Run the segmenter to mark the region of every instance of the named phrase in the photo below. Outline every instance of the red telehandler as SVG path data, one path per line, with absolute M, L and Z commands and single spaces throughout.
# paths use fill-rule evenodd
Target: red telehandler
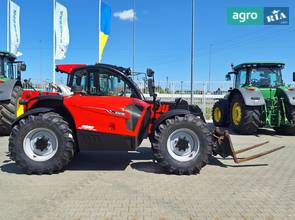
M 45 93 L 34 91 L 25 91 L 20 102 L 24 107 L 25 113 L 14 122 L 12 132 L 9 139 L 9 146 L 10 158 L 14 161 L 28 173 L 45 174 L 61 172 L 72 159 L 76 152 L 83 150 L 117 150 L 132 151 L 137 149 L 143 139 L 150 138 L 153 152 L 156 162 L 169 173 L 182 174 L 191 174 L 198 173 L 208 162 L 208 157 L 213 154 L 226 157 L 231 155 L 237 163 L 262 156 L 282 148 L 278 148 L 241 160 L 237 159 L 236 154 L 260 146 L 259 145 L 235 152 L 232 146 L 230 138 L 227 132 L 223 133 L 217 129 L 211 134 L 206 123 L 202 112 L 198 106 L 189 105 L 185 100 L 179 98 L 172 102 L 160 102 L 155 94 L 154 77 L 154 71 L 148 68 L 147 72 L 149 93 L 153 100 L 147 101 L 132 79 L 130 69 L 104 64 L 95 65 L 57 65 L 57 71 L 69 74 L 67 85 L 71 87 L 73 95 L 63 96 L 56 93 Z

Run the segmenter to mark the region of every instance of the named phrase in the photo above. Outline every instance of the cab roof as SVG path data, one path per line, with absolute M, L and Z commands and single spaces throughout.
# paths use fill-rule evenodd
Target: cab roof
M 0 51 L 0 57 L 7 57 L 14 60 L 17 58 L 14 54 L 6 51 Z
M 236 71 L 244 68 L 251 67 L 251 68 L 256 67 L 273 67 L 284 68 L 285 64 L 284 63 L 276 62 L 248 62 L 246 63 L 242 63 L 238 65 L 233 67 L 234 70 Z
M 131 70 L 130 68 L 126 68 L 109 64 L 97 64 L 93 65 L 79 64 L 59 64 L 61 65 L 56 65 L 56 71 L 58 72 L 67 73 L 65 74 L 70 74 L 75 70 L 80 68 L 91 67 L 99 67 L 112 68 L 117 70 L 121 72 L 126 76 L 131 75 Z
M 66 73 L 69 74 L 74 70 L 78 68 L 84 67 L 88 66 L 85 64 L 58 64 L 60 65 L 56 65 L 56 69 L 54 69 L 58 72 Z

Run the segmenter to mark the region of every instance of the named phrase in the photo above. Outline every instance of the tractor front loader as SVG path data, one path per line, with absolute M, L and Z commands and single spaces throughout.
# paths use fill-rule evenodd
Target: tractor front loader
M 227 79 L 230 80 L 232 74 L 234 77 L 234 86 L 223 99 L 218 100 L 213 107 L 212 116 L 215 126 L 230 127 L 237 132 L 241 134 L 255 134 L 260 127 L 273 128 L 278 134 L 287 135 L 295 135 L 295 88 L 292 87 L 283 83 L 282 75 L 283 63 L 245 63 L 233 67 L 233 72 L 227 73 Z M 295 73 L 293 73 L 293 80 L 295 80 Z
M 11 130 L 11 126 L 15 119 L 23 113 L 22 108 L 23 107 L 18 104 L 22 94 L 21 72 L 26 70 L 26 65 L 20 61 L 16 61 L 16 56 L 10 53 L 6 52 L 0 52 L 0 135 L 8 135 Z
M 28 173 L 47 174 L 57 173 L 65 169 L 67 165 L 78 152 L 84 150 L 116 150 L 133 151 L 137 149 L 143 140 L 149 138 L 155 161 L 169 173 L 180 174 L 197 174 L 208 162 L 209 156 L 218 154 L 223 157 L 232 156 L 236 162 L 240 162 L 236 156 L 239 152 L 233 150 L 229 135 L 218 131 L 210 132 L 202 112 L 198 106 L 189 105 L 187 101 L 179 98 L 172 102 L 160 102 L 155 94 L 154 73 L 150 68 L 147 72 L 149 93 L 152 99 L 147 101 L 132 79 L 130 69 L 103 64 L 85 66 L 74 65 L 58 66 L 57 70 L 68 73 L 68 85 L 74 94 L 68 95 L 40 93 L 33 91 L 25 91 L 25 96 L 20 102 L 26 112 L 14 122 L 12 131 L 9 140 L 9 146 L 10 158 Z M 252 158 L 265 155 L 272 152 L 265 152 Z M 271 151 L 280 150 L 278 148 Z

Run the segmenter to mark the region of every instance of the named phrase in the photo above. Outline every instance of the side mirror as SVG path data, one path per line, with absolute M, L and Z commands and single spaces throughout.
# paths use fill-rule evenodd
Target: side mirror
M 17 67 L 19 71 L 23 71 L 21 72 L 26 71 L 26 64 L 24 63 L 18 63 Z
M 225 79 L 226 77 L 226 81 L 231 81 L 231 75 L 230 74 L 226 74 Z
M 153 77 L 154 75 L 154 71 L 152 69 L 148 68 L 147 71 L 147 76 L 149 77 Z
M 295 72 L 293 72 L 293 82 L 295 82 Z
M 150 96 L 153 97 L 155 93 L 154 94 L 154 90 L 155 88 L 153 79 L 148 79 L 148 88 Z
M 25 63 L 22 63 L 21 66 L 21 71 L 26 71 L 26 67 L 27 67 Z

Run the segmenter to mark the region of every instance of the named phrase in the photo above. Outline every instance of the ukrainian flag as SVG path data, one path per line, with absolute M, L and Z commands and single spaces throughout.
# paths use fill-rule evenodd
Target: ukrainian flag
M 100 2 L 100 15 L 99 13 L 100 18 L 100 22 L 99 39 L 99 62 L 101 61 L 104 49 L 108 39 L 110 32 L 110 27 L 111 13 L 111 7 L 101 1 Z

